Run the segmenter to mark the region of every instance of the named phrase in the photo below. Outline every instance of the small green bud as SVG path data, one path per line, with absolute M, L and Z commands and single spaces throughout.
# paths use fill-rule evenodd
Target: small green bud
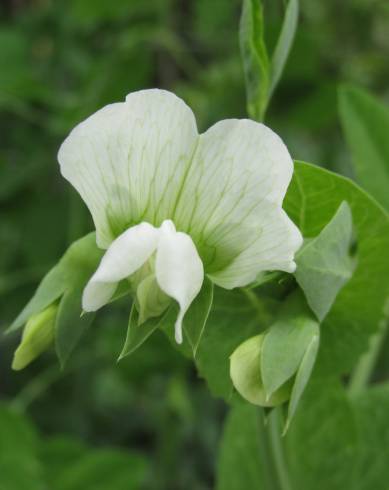
M 289 380 L 268 397 L 264 388 L 261 372 L 261 357 L 263 342 L 266 334 L 262 334 L 251 338 L 239 345 L 230 358 L 230 375 L 234 386 L 241 396 L 253 404 L 265 407 L 273 407 L 281 404 L 287 401 L 290 397 L 293 385 L 293 381 Z
M 24 329 L 21 342 L 15 352 L 13 360 L 12 367 L 15 370 L 21 370 L 29 364 L 51 345 L 54 339 L 54 333 L 55 323 L 58 307 L 56 304 L 52 304 L 41 312 L 30 317 L 27 322 Z

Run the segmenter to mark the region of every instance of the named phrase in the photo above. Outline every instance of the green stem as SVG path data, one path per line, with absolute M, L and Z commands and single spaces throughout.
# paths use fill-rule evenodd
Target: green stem
M 270 446 L 278 480 L 279 486 L 281 490 L 292 490 L 290 479 L 284 453 L 283 443 L 281 437 L 281 416 L 279 408 L 275 408 L 269 416 L 269 427 L 268 425 Z
M 373 373 L 377 361 L 381 351 L 382 346 L 385 340 L 388 328 L 388 321 L 384 321 L 381 326 L 378 332 L 372 337 L 368 351 L 361 357 L 355 369 L 350 381 L 348 391 L 351 396 L 357 396 L 365 389 L 369 382 Z

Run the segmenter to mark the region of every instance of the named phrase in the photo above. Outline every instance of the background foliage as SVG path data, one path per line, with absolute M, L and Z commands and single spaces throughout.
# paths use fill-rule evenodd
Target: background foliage
M 0 329 L 6 329 L 29 297 L 43 274 L 56 262 L 70 243 L 93 229 L 91 221 L 78 196 L 60 176 L 55 155 L 61 141 L 76 123 L 106 103 L 122 99 L 129 91 L 156 86 L 176 91 L 194 109 L 201 131 L 221 118 L 246 116 L 244 78 L 239 52 L 238 29 L 241 4 L 240 0 L 85 0 L 5 0 L 0 7 Z M 255 488 L 262 480 L 261 468 L 244 472 L 248 480 L 235 480 L 237 469 L 249 463 L 240 444 L 242 434 L 255 435 L 255 408 L 236 406 L 228 417 L 227 428 L 221 441 L 222 426 L 227 409 L 221 398 L 212 398 L 203 380 L 199 378 L 192 363 L 173 350 L 163 335 L 157 333 L 136 353 L 115 364 L 126 334 L 129 306 L 125 300 L 117 308 L 104 311 L 90 329 L 64 371 L 60 371 L 53 353 L 46 354 L 25 372 L 11 373 L 10 366 L 18 335 L 0 338 L 0 490 L 42 489 L 67 490 L 107 488 L 102 475 L 114 475 L 108 486 L 114 490 L 131 488 L 199 490 L 213 488 L 219 471 L 218 490 Z M 381 184 L 389 179 L 382 152 L 388 152 L 385 124 L 389 125 L 387 113 L 378 102 L 343 83 L 362 86 L 388 100 L 389 5 L 383 0 L 329 1 L 303 0 L 296 40 L 280 84 L 267 113 L 267 124 L 281 134 L 295 159 L 309 161 L 356 179 L 384 205 L 388 202 Z M 377 474 L 385 470 L 382 460 L 386 408 L 389 404 L 388 388 L 383 384 L 353 398 L 351 407 L 338 383 L 327 380 L 331 370 L 323 368 L 321 383 L 331 386 L 323 403 L 314 405 L 319 381 L 310 386 L 285 445 L 297 488 L 312 490 L 317 482 L 316 470 L 324 461 L 322 488 L 342 488 L 344 476 L 359 471 L 360 489 L 386 489 Z M 235 317 L 221 329 L 208 332 L 197 362 L 214 395 L 227 398 L 232 394 L 227 366 L 221 367 L 212 349 L 223 335 L 226 354 L 251 332 L 252 324 L 243 322 L 250 306 L 246 298 L 234 298 L 241 310 L 234 310 L 244 328 L 234 336 Z M 360 310 L 354 311 L 353 331 L 344 330 L 344 343 L 351 342 L 350 358 L 342 359 L 346 366 L 353 363 L 365 346 L 355 332 L 368 336 L 360 317 L 374 307 L 376 292 L 383 294 L 383 284 L 365 292 L 358 277 L 349 292 L 358 296 Z M 357 226 L 363 228 L 376 207 L 359 203 L 350 183 L 322 208 L 319 221 L 298 224 L 314 237 L 332 216 L 346 195 L 357 210 Z M 265 2 L 267 44 L 273 47 L 282 21 L 283 2 Z M 359 470 L 353 467 L 358 450 L 354 417 L 361 422 L 362 436 L 375 453 L 361 456 L 364 463 Z M 293 207 L 303 194 L 313 204 L 320 189 L 298 192 L 296 182 L 288 198 L 288 210 L 293 217 Z M 383 381 L 389 373 L 389 364 L 383 354 L 374 379 Z M 339 408 L 323 430 L 317 429 L 317 421 L 336 404 Z M 381 254 L 365 255 L 366 267 L 381 268 Z M 356 174 L 341 129 L 340 120 L 356 163 Z M 323 351 L 321 366 L 331 365 L 331 353 Z M 385 242 L 376 243 L 374 236 L 365 236 L 383 254 Z M 300 166 L 298 176 L 303 184 L 310 170 Z M 257 449 L 257 439 L 243 446 L 250 454 Z M 377 425 L 369 431 L 368 414 L 374 412 Z M 363 167 L 367 160 L 377 162 L 372 173 Z M 245 426 L 239 425 L 239 410 L 244 410 Z M 317 441 L 328 451 L 317 455 Z M 216 296 L 216 306 L 225 304 L 226 298 Z M 339 301 L 351 301 L 347 289 Z M 335 447 L 329 434 L 339 434 Z M 337 93 L 342 84 L 339 114 Z M 219 444 L 223 449 L 216 465 Z M 367 144 L 354 145 L 361 137 Z M 301 456 L 310 458 L 304 467 Z M 374 459 L 376 469 L 367 470 Z M 234 474 L 230 478 L 223 465 Z M 231 437 L 235 444 L 224 444 Z

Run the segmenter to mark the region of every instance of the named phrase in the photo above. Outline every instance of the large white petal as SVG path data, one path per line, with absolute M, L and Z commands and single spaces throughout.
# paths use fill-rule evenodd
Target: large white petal
M 293 162 L 284 143 L 274 132 L 262 124 L 247 120 L 225 120 L 216 124 L 201 136 L 194 158 L 183 187 L 173 220 L 179 229 L 189 233 L 194 238 L 208 273 L 226 287 L 246 284 L 262 270 L 293 268 L 293 257 L 302 240 L 297 229 L 281 209 L 282 202 L 293 173 Z
M 190 305 L 200 291 L 203 282 L 204 274 L 203 265 L 191 237 L 184 233 L 175 231 L 172 221 L 165 221 L 162 226 L 156 257 L 156 275 L 157 281 L 161 289 L 169 296 L 176 300 L 181 308 L 175 326 L 175 338 L 178 343 L 182 343 L 182 323 L 184 316 Z
M 147 223 L 142 223 L 128 229 L 117 238 L 110 246 L 101 261 L 98 268 L 87 284 L 84 290 L 82 303 L 84 311 L 95 311 L 108 302 L 115 291 L 118 282 L 123 279 L 128 277 L 141 267 L 150 257 L 157 248 L 159 231 L 151 225 Z
M 97 233 L 97 244 L 103 248 L 107 248 L 114 238 L 132 225 L 142 221 L 148 221 L 158 226 L 166 218 L 171 216 L 198 139 L 196 124 L 192 111 L 184 102 L 173 94 L 162 90 L 153 89 L 136 92 L 129 95 L 125 102 L 108 105 L 91 116 L 74 128 L 59 150 L 58 158 L 63 176 L 72 183 L 86 203 L 93 217 Z

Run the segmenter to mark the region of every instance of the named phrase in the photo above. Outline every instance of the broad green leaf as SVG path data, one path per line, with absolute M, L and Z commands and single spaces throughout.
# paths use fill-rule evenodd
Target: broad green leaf
M 133 303 L 130 314 L 129 321 L 125 343 L 118 359 L 120 360 L 132 353 L 142 345 L 156 329 L 164 327 L 168 324 L 174 326 L 177 313 L 177 308 L 173 304 L 168 308 L 164 314 L 158 317 L 154 317 L 141 324 L 138 321 L 139 316 L 135 304 Z
M 263 334 L 252 337 L 240 344 L 230 357 L 230 375 L 234 386 L 241 396 L 253 404 L 265 407 L 271 407 L 280 405 L 290 398 L 292 384 L 288 383 L 280 385 L 270 393 L 265 390 L 263 379 L 261 364 L 261 360 L 263 356 L 263 347 L 266 334 Z
M 55 490 L 137 490 L 144 484 L 147 468 L 146 461 L 140 456 L 136 454 L 122 450 L 106 449 L 90 450 L 84 455 L 80 457 L 58 474 L 54 486 Z
M 351 150 L 358 182 L 389 211 L 389 109 L 381 102 L 373 97 L 368 93 L 358 88 L 345 86 L 339 90 L 339 108 L 341 120 L 347 142 Z
M 201 341 L 211 309 L 213 300 L 213 283 L 206 277 L 200 292 L 193 302 L 185 316 L 183 324 L 184 335 L 188 340 L 191 346 L 193 352 L 193 356 L 196 357 L 197 350 Z
M 358 433 L 353 412 L 343 387 L 335 377 L 321 378 L 314 375 L 305 391 L 288 432 L 283 439 L 285 446 L 290 478 L 293 489 L 338 490 L 353 490 L 355 471 L 358 464 Z
M 273 490 L 274 484 L 269 474 L 269 466 L 267 449 L 264 436 L 264 420 L 258 408 L 248 404 L 237 404 L 231 408 L 226 420 L 220 447 L 217 468 L 217 490 L 241 490 L 245 489 L 268 490 Z
M 84 333 L 95 317 L 95 313 L 83 313 L 82 308 L 81 301 L 84 284 L 82 286 L 69 289 L 64 294 L 59 304 L 55 327 L 55 342 L 56 350 L 62 369 L 64 367 L 70 356 Z
M 67 436 L 55 436 L 48 439 L 43 439 L 40 444 L 39 456 L 44 468 L 45 480 L 49 488 L 55 489 L 56 482 L 62 479 L 64 474 L 66 474 L 74 464 L 88 453 L 88 447 L 81 441 L 73 437 Z
M 271 76 L 269 94 L 269 98 L 272 95 L 280 79 L 290 52 L 296 32 L 299 12 L 299 0 L 289 0 L 287 6 L 281 31 L 271 61 Z
M 263 382 L 266 394 L 269 397 L 288 380 L 294 376 L 297 372 L 305 354 L 313 338 L 319 337 L 319 325 L 310 312 L 300 291 L 298 291 L 290 296 L 285 302 L 274 324 L 272 324 L 264 336 L 261 359 L 261 370 Z
M 243 5 L 240 23 L 240 46 L 246 85 L 247 103 L 247 111 L 250 117 L 255 120 L 262 121 L 265 113 L 268 101 L 269 81 L 269 61 L 264 38 L 264 24 L 262 0 L 244 0 Z
M 354 488 L 356 490 L 387 490 L 389 478 L 389 427 L 388 423 L 389 401 L 389 383 L 375 385 L 351 400 L 356 414 L 360 438 L 360 449 L 356 481 Z
M 347 281 L 351 278 L 353 270 L 353 262 L 349 254 L 352 236 L 352 217 L 350 209 L 347 203 L 343 201 L 335 215 L 315 239 L 311 240 L 303 249 L 296 259 L 297 267 L 295 275 L 297 281 L 304 292 L 310 307 L 320 321 L 324 319 L 336 298 L 337 294 Z
M 37 456 L 37 437 L 33 428 L 27 419 L 18 414 L 13 412 L 4 406 L 0 406 L 0 490 L 45 490 L 45 486 L 43 482 L 43 471 Z
M 321 345 L 318 356 L 317 364 L 320 369 L 328 372 L 339 373 L 349 371 L 367 346 L 370 335 L 377 330 L 389 291 L 389 257 L 387 252 L 389 248 L 389 216 L 369 195 L 350 180 L 318 167 L 300 162 L 296 162 L 294 175 L 285 200 L 284 206 L 289 215 L 299 227 L 305 237 L 310 238 L 317 236 L 330 220 L 343 201 L 348 201 L 352 212 L 354 228 L 358 243 L 357 252 L 357 264 L 352 277 L 340 291 L 330 311 L 321 326 Z

